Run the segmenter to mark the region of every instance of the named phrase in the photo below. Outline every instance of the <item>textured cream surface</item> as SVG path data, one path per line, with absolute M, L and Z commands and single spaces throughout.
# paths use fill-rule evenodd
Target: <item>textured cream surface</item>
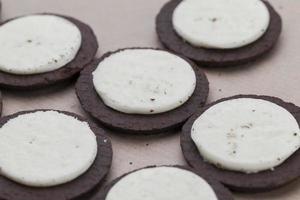
M 87 122 L 83 122 L 73 117 L 54 111 L 37 111 L 37 112 L 20 115 L 18 117 L 11 119 L 0 128 L 0 174 L 19 183 L 30 186 L 39 187 L 44 187 L 53 186 L 65 183 L 75 179 L 87 171 L 96 158 L 97 150 L 97 144 L 96 137 L 90 128 Z
M 0 70 L 8 73 L 24 75 L 41 73 L 46 72 L 53 71 L 62 67 L 74 59 L 81 45 L 81 33 L 75 24 L 64 18 L 52 15 L 29 15 L 15 19 L 0 26 Z
M 173 25 L 176 32 L 185 40 L 195 46 L 200 47 L 222 49 L 229 49 L 242 47 L 256 41 L 258 39 L 263 35 L 269 26 L 270 18 L 269 12 L 264 3 L 260 0 L 183 0 L 176 8 L 173 13 Z
M 165 112 L 176 108 L 185 103 L 193 93 L 196 85 L 196 78 L 195 73 L 190 64 L 183 59 L 175 55 L 165 51 L 149 49 L 128 49 L 110 55 L 100 62 L 93 74 L 93 80 L 94 86 L 97 92 L 106 105 L 121 112 L 133 114 L 153 114 Z
M 281 164 L 295 152 L 300 146 L 300 132 L 298 123 L 292 114 L 284 108 L 266 100 L 247 98 L 239 98 L 221 102 L 212 106 L 197 118 L 192 127 L 191 136 L 199 151 L 205 160 L 228 170 L 239 171 L 247 173 L 254 173 L 266 170 L 270 170 Z
M 122 199 L 139 200 L 173 200 L 177 199 L 192 200 L 218 200 L 215 193 L 211 187 L 204 179 L 197 175 L 189 171 L 177 168 L 171 167 L 158 167 L 154 168 L 143 169 L 130 174 L 124 177 L 113 186 L 108 193 L 105 200 L 118 200 Z

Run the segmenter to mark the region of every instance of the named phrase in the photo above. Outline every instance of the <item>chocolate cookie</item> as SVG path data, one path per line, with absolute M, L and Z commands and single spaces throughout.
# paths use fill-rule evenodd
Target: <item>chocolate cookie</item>
M 194 170 L 188 167 L 180 166 L 176 166 L 171 166 L 169 167 L 174 167 L 185 170 L 190 171 L 202 177 L 207 181 L 214 191 L 218 199 L 219 200 L 233 200 L 233 197 L 231 193 L 221 184 L 217 181 L 214 180 L 209 177 L 209 174 L 200 174 Z M 103 187 L 93 196 L 91 200 L 105 200 L 108 193 L 112 187 L 116 184 L 123 178 L 130 174 L 140 170 L 145 169 L 158 167 L 160 166 L 149 166 L 144 168 L 136 170 L 133 171 L 125 174 L 109 183 L 104 187 Z
M 196 74 L 196 87 L 194 92 L 188 101 L 181 106 L 173 110 L 167 112 L 156 114 L 147 115 L 143 114 L 130 114 L 122 113 L 106 106 L 94 88 L 92 73 L 96 68 L 99 63 L 107 57 L 117 52 L 122 51 L 122 49 L 117 51 L 107 53 L 84 69 L 81 73 L 76 85 L 76 93 L 83 108 L 87 112 L 101 123 L 107 127 L 125 132 L 148 134 L 152 134 L 177 128 L 185 122 L 187 118 L 191 116 L 197 109 L 204 105 L 208 95 L 208 82 L 204 73 L 191 62 L 185 59 L 193 68 Z
M 92 29 L 86 24 L 74 18 L 62 15 L 52 14 L 45 13 L 45 14 L 57 16 L 62 17 L 68 20 L 74 24 L 78 27 L 81 33 L 82 39 L 81 47 L 77 53 L 76 57 L 64 66 L 56 70 L 48 72 L 38 74 L 26 75 L 22 75 L 12 74 L 0 71 L 0 86 L 2 87 L 16 89 L 35 89 L 58 83 L 69 80 L 73 78 L 83 69 L 85 65 L 91 62 L 94 57 L 96 53 L 98 48 L 98 44 L 97 39 Z M 2 25 L 10 21 L 15 19 L 11 19 L 2 23 Z
M 3 104 L 2 97 L 2 93 L 0 91 L 0 117 L 2 113 Z
M 259 39 L 251 44 L 246 46 L 234 49 L 209 49 L 197 47 L 191 45 L 178 36 L 173 27 L 172 23 L 172 19 L 173 11 L 182 0 L 172 0 L 164 5 L 156 19 L 156 28 L 158 36 L 161 42 L 166 48 L 171 50 L 177 53 L 185 56 L 191 59 L 197 63 L 204 66 L 221 67 L 228 66 L 237 65 L 253 61 L 269 52 L 275 45 L 278 39 L 281 32 L 282 26 L 282 22 L 280 17 L 278 14 L 268 2 L 264 1 L 264 2 L 268 9 L 270 14 L 270 23 L 268 29 L 264 35 Z
M 300 152 L 298 150 L 286 160 L 272 171 L 270 170 L 250 174 L 222 169 L 214 165 L 204 161 L 191 137 L 191 129 L 194 122 L 198 117 L 208 109 L 218 103 L 232 99 L 243 98 L 249 98 L 266 100 L 276 104 L 284 108 L 294 116 L 298 124 L 300 123 L 300 108 L 291 103 L 285 102 L 278 98 L 266 96 L 248 95 L 238 95 L 231 97 L 222 99 L 208 105 L 189 119 L 183 127 L 181 138 L 181 145 L 184 156 L 189 165 L 191 165 L 199 173 L 207 174 L 223 183 L 231 189 L 234 190 L 244 192 L 259 192 L 268 191 L 284 185 L 294 180 L 300 176 L 299 164 L 300 162 Z
M 88 121 L 89 125 L 91 129 L 95 134 L 97 138 L 98 148 L 98 153 L 94 163 L 89 170 L 79 177 L 72 181 L 64 184 L 52 187 L 30 187 L 23 185 L 19 184 L 8 179 L 0 176 L 0 199 L 15 200 L 49 200 L 53 199 L 60 200 L 71 200 L 76 199 L 80 200 L 87 199 L 91 196 L 93 191 L 101 185 L 109 171 L 111 165 L 112 157 L 112 149 L 111 144 L 109 138 L 104 135 L 104 130 L 100 128 L 92 122 Z M 46 110 L 34 110 L 30 111 L 26 111 L 20 112 L 7 116 L 3 117 L 0 121 L 0 127 L 2 127 L 7 121 L 16 117 L 20 115 L 37 111 L 48 111 Z M 75 114 L 63 111 L 56 111 L 64 114 L 75 117 L 81 121 L 87 121 L 79 116 Z

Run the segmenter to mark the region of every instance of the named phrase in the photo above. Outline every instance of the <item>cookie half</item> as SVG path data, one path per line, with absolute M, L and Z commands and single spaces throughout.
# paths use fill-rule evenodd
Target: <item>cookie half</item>
M 172 0 L 164 5 L 157 16 L 156 21 L 156 28 L 158 36 L 162 44 L 167 48 L 190 59 L 203 66 L 220 67 L 237 65 L 253 61 L 269 52 L 275 45 L 281 32 L 282 26 L 281 18 L 271 5 L 266 1 L 255 0 L 223 2 L 218 0 L 208 1 L 178 0 Z M 242 17 L 245 19 L 238 19 L 234 17 Z M 219 31 L 224 29 L 224 33 Z M 236 6 L 234 4 L 243 4 Z M 249 12 L 246 16 L 244 14 Z M 243 29 L 238 27 L 244 27 Z
M 86 24 L 74 18 L 61 15 L 44 13 L 42 14 L 34 14 L 11 19 L 4 22 L 0 25 L 0 51 L 2 56 L 0 56 L 0 87 L 19 89 L 35 89 L 69 80 L 75 76 L 83 69 L 85 65 L 91 62 L 97 52 L 98 44 L 96 37 L 92 29 Z
M 82 71 L 76 85 L 76 92 L 79 99 L 84 110 L 103 124 L 111 128 L 125 132 L 149 134 L 157 133 L 179 127 L 189 117 L 199 108 L 204 105 L 208 94 L 208 82 L 204 73 L 188 60 L 166 51 L 156 49 L 144 48 L 130 48 L 107 53 L 99 59 L 94 62 Z
M 188 168 L 179 166 L 153 166 L 137 170 L 124 175 L 111 182 L 107 186 L 102 188 L 91 200 L 113 200 L 122 198 L 135 200 L 142 199 L 155 199 L 159 200 L 168 199 L 185 199 L 194 200 L 198 199 L 217 200 L 232 200 L 233 198 L 230 192 L 221 184 L 216 181 L 209 178 L 206 178 L 196 173 L 192 170 Z
M 3 103 L 2 97 L 2 93 L 0 90 L 0 117 L 2 115 Z
M 299 108 L 293 104 L 285 102 L 275 97 L 251 95 L 238 95 L 231 97 L 222 99 L 207 106 L 189 119 L 182 129 L 181 141 L 181 145 L 184 156 L 188 163 L 197 171 L 201 173 L 209 174 L 233 190 L 245 192 L 259 192 L 268 191 L 284 185 L 294 180 L 300 176 L 298 168 L 300 160 L 299 151 L 300 144 L 299 123 Z
M 95 189 L 101 185 L 110 168 L 112 159 L 112 149 L 110 141 L 104 134 L 104 130 L 92 123 L 75 114 L 63 111 L 47 110 L 31 110 L 17 113 L 3 117 L 0 121 L 0 147 L 1 151 L 0 156 L 1 169 L 0 184 L 0 198 L 10 200 L 65 199 L 89 199 Z

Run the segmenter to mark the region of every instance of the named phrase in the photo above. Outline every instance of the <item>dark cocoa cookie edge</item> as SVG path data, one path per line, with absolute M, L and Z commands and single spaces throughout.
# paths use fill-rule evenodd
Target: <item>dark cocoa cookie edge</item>
M 267 1 L 263 1 L 267 7 L 269 11 L 270 15 L 270 23 L 268 29 L 264 35 L 259 39 L 253 43 L 243 47 L 235 49 L 219 50 L 221 49 L 207 49 L 193 46 L 188 43 L 181 38 L 175 31 L 172 24 L 172 19 L 173 11 L 182 0 L 171 0 L 163 6 L 156 18 L 156 29 L 159 39 L 164 46 L 168 49 L 177 53 L 185 56 L 196 62 L 198 64 L 202 66 L 215 67 L 221 67 L 232 66 L 236 65 L 245 64 L 249 62 L 254 61 L 268 53 L 276 44 L 281 32 L 282 28 L 282 22 L 281 18 L 271 5 Z
M 3 104 L 2 92 L 0 90 L 0 118 L 2 114 Z
M 92 61 L 98 49 L 98 44 L 97 39 L 92 29 L 86 24 L 72 17 L 57 14 L 47 13 L 36 13 L 39 14 L 44 14 L 57 16 L 62 17 L 68 20 L 74 24 L 78 27 L 81 33 L 82 37 L 82 43 L 80 48 L 75 58 L 64 66 L 56 70 L 44 73 L 29 75 L 19 75 L 11 74 L 1 71 L 0 72 L 0 87 L 11 89 L 35 89 L 42 88 L 49 85 L 57 84 L 62 82 L 69 81 L 76 77 L 79 73 L 86 65 Z M 10 19 L 0 24 L 0 26 L 12 20 L 16 19 L 21 17 Z
M 199 176 L 203 178 L 207 181 L 214 191 L 218 199 L 219 200 L 233 200 L 233 197 L 230 191 L 217 181 L 213 179 L 209 178 L 209 174 L 201 174 L 190 168 L 189 167 L 176 165 L 170 166 L 164 165 L 166 166 L 150 166 L 135 170 L 125 174 L 117 178 L 109 183 L 105 186 L 100 189 L 91 200 L 105 200 L 108 193 L 113 186 L 119 181 L 123 178 L 130 174 L 135 172 L 141 170 L 149 168 L 162 167 L 174 167 L 186 170 L 194 173 Z
M 269 170 L 253 174 L 248 174 L 240 172 L 237 172 L 219 168 L 214 165 L 204 161 L 191 137 L 191 128 L 195 120 L 209 108 L 220 102 L 240 98 L 250 98 L 267 100 L 285 108 L 287 110 L 293 115 L 300 125 L 300 108 L 291 103 L 285 102 L 279 98 L 267 96 L 249 95 L 237 95 L 230 97 L 221 99 L 208 105 L 190 118 L 182 128 L 181 139 L 181 146 L 184 157 L 190 166 L 200 173 L 209 174 L 213 178 L 220 181 L 232 190 L 242 192 L 266 192 L 275 189 L 291 182 L 300 176 L 300 150 L 296 151 L 293 155 L 282 164 L 274 169 L 274 171 Z
M 94 191 L 100 187 L 103 183 L 110 169 L 111 164 L 112 160 L 112 148 L 110 140 L 106 135 L 105 137 L 105 131 L 94 123 L 85 119 L 82 117 L 76 114 L 64 111 L 54 110 L 55 111 L 74 117 L 81 121 L 88 122 L 90 127 L 95 134 L 97 138 L 98 148 L 98 153 L 96 159 L 90 169 L 82 175 L 76 179 L 68 183 L 52 187 L 42 188 L 34 187 L 30 187 L 23 185 L 19 184 L 4 177 L 0 176 L 0 199 L 11 200 L 54 200 L 85 200 L 90 198 Z M 30 113 L 38 111 L 50 111 L 45 109 L 38 110 L 24 111 L 20 112 L 4 117 L 0 119 L 0 127 L 2 127 L 7 121 L 16 117 L 23 114 Z
M 197 79 L 196 88 L 193 94 L 188 101 L 181 106 L 173 110 L 163 113 L 150 115 L 132 114 L 121 113 L 105 105 L 100 96 L 99 96 L 94 88 L 92 78 L 92 73 L 101 61 L 113 54 L 128 49 L 154 49 L 152 48 L 127 48 L 104 54 L 101 58 L 95 61 L 88 66 L 81 72 L 75 87 L 77 96 L 84 110 L 97 120 L 102 124 L 109 128 L 126 133 L 141 134 L 156 134 L 178 128 L 198 109 L 204 106 L 208 95 L 209 85 L 206 75 L 192 62 L 184 58 L 193 68 L 196 74 Z

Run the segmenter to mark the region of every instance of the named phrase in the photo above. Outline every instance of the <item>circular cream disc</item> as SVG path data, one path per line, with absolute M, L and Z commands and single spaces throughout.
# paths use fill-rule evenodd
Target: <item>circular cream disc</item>
M 227 49 L 238 48 L 252 43 L 259 39 L 264 34 L 268 28 L 270 20 L 270 16 L 267 6 L 260 0 L 184 0 L 176 7 L 173 13 L 173 18 L 172 20 L 173 26 L 178 35 L 191 44 L 198 47 L 218 49 Z
M 81 46 L 81 33 L 77 26 L 65 18 L 53 15 L 30 15 L 14 19 L 0 26 L 0 70 L 11 74 L 26 75 L 35 74 L 53 71 L 62 67 L 74 59 Z
M 111 188 L 106 197 L 106 200 L 118 200 L 122 199 L 139 200 L 143 199 L 144 200 L 175 200 L 179 199 L 190 200 L 218 200 L 215 193 L 209 184 L 203 179 L 199 176 L 189 171 L 182 169 L 171 167 L 158 167 L 154 168 L 148 168 L 137 171 L 125 176 L 120 180 Z
M 205 160 L 218 166 L 229 170 L 250 173 L 254 173 L 275 168 L 291 156 L 300 146 L 300 132 L 298 123 L 292 114 L 284 108 L 267 100 L 248 98 L 237 98 L 218 103 L 210 107 L 196 119 L 192 127 L 191 134 L 192 139 L 196 145 L 200 153 Z
M 93 83 L 97 92 L 106 105 L 120 112 L 134 114 L 152 114 L 165 112 L 176 108 L 185 103 L 194 92 L 196 84 L 196 78 L 194 70 L 188 62 L 178 56 L 162 50 L 142 49 L 126 49 L 112 54 L 100 62 L 93 74 Z
M 81 121 L 71 116 L 60 113 L 56 111 L 37 111 L 31 113 L 23 114 L 11 119 L 0 128 L 0 170 L 1 175 L 21 184 L 34 187 L 47 187 L 59 185 L 71 181 L 75 179 L 87 171 L 95 160 L 97 153 L 97 144 L 96 137 L 90 128 L 87 122 Z

